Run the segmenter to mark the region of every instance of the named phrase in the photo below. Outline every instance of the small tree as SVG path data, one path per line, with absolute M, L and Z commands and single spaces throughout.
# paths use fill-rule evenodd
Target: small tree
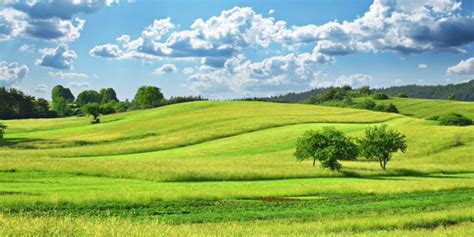
M 382 169 L 386 170 L 386 165 L 391 158 L 392 153 L 399 151 L 405 152 L 407 147 L 406 142 L 406 137 L 397 131 L 389 128 L 385 124 L 380 126 L 372 127 L 367 128 L 365 132 L 365 137 L 359 140 L 360 148 L 361 155 L 370 160 L 378 160 L 380 165 Z
M 100 105 L 97 103 L 90 103 L 82 106 L 81 109 L 84 114 L 93 116 L 93 120 L 90 122 L 93 124 L 100 123 L 100 121 L 99 116 L 101 112 L 100 109 Z
M 346 137 L 342 132 L 337 130 L 333 127 L 325 127 L 320 131 L 306 131 L 302 137 L 298 138 L 296 145 L 296 150 L 294 154 L 298 161 L 302 161 L 308 159 L 313 159 L 313 166 L 315 166 L 316 159 L 320 161 L 322 167 L 331 169 L 332 170 L 338 170 L 341 166 L 336 160 L 352 160 L 356 159 L 358 152 L 357 147 L 350 138 Z
M 4 140 L 3 139 L 4 133 L 5 128 L 6 130 L 6 125 L 0 123 L 0 141 Z
M 77 98 L 76 99 L 76 103 L 78 106 L 82 106 L 86 104 L 93 103 L 101 103 L 101 96 L 97 91 L 91 90 L 85 90 L 78 94 Z
M 381 93 L 374 93 L 372 97 L 374 98 L 372 99 L 381 100 L 389 99 L 389 96 L 387 94 Z

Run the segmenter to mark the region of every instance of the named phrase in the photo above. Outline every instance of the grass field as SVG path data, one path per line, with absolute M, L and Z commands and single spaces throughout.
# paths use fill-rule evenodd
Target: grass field
M 438 126 L 435 121 L 421 119 L 452 110 L 474 117 L 474 103 L 445 101 L 441 102 L 398 98 L 385 101 L 395 103 L 401 112 L 410 116 L 342 108 L 307 105 L 254 102 L 208 101 L 185 103 L 153 109 L 103 116 L 101 124 L 89 125 L 90 118 L 80 117 L 67 118 L 1 121 L 8 126 L 4 143 L 0 147 L 0 236 L 35 235 L 145 235 L 156 236 L 183 235 L 354 235 L 369 236 L 373 235 L 396 236 L 416 235 L 427 236 L 437 235 L 472 236 L 474 225 L 474 126 L 462 127 Z M 339 173 L 312 167 L 311 162 L 297 162 L 293 155 L 296 138 L 309 129 L 320 129 L 325 126 L 334 126 L 353 137 L 361 137 L 366 127 L 384 123 L 407 135 L 408 150 L 404 154 L 397 153 L 388 165 L 388 171 L 382 171 L 376 162 L 362 160 L 342 162 L 343 168 Z

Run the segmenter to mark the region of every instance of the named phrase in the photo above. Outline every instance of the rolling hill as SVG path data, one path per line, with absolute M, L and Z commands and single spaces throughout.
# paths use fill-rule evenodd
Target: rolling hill
M 444 233 L 443 227 L 463 236 L 472 229 L 474 202 L 474 126 L 462 127 L 438 126 L 435 122 L 419 119 L 429 116 L 434 108 L 444 111 L 463 109 L 472 115 L 474 106 L 471 102 L 455 108 L 451 102 L 415 103 L 413 99 L 394 99 L 386 101 L 397 103 L 401 111 L 415 117 L 361 110 L 300 104 L 230 101 L 204 101 L 178 104 L 159 108 L 103 116 L 100 124 L 91 125 L 86 117 L 0 121 L 8 126 L 5 142 L 0 147 L 0 226 L 0 235 L 42 231 L 46 235 L 55 233 L 49 229 L 53 225 L 63 233 L 86 235 L 101 233 L 119 233 L 125 229 L 135 235 L 145 228 L 155 235 L 178 234 L 210 234 L 239 235 L 252 233 L 309 234 L 315 229 L 321 233 L 342 235 L 357 232 L 368 235 L 378 233 L 400 235 L 425 233 L 427 227 L 434 228 L 434 233 Z M 309 129 L 319 129 L 325 126 L 334 126 L 355 138 L 361 136 L 366 127 L 384 123 L 406 134 L 409 147 L 405 154 L 397 153 L 389 164 L 387 171 L 382 171 L 377 163 L 360 160 L 343 162 L 342 172 L 334 172 L 311 166 L 311 162 L 297 162 L 293 156 L 296 138 Z M 290 230 L 284 227 L 290 225 L 295 226 Z

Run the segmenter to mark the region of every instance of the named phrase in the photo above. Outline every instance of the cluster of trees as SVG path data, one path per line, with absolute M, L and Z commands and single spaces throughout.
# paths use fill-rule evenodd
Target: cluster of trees
M 371 110 L 375 111 L 395 113 L 399 113 L 398 109 L 395 105 L 391 103 L 387 105 L 383 104 L 378 104 L 373 100 L 382 100 L 389 99 L 389 95 L 382 93 L 372 93 L 372 90 L 368 87 L 362 87 L 358 89 L 353 89 L 349 86 L 344 86 L 342 87 L 331 87 L 321 93 L 317 94 L 310 98 L 309 103 L 340 107 L 350 107 L 354 108 Z M 366 99 L 358 102 L 354 102 L 353 99 L 359 97 L 368 97 L 369 95 L 373 99 Z
M 48 101 L 42 99 L 27 95 L 20 91 L 16 89 L 7 89 L 3 87 L 0 87 L 0 119 L 11 119 L 34 118 L 44 118 L 55 117 L 56 115 L 54 112 L 50 110 Z
M 79 93 L 76 99 L 69 89 L 58 85 L 52 89 L 52 98 L 53 110 L 56 111 L 59 116 L 82 115 L 89 115 L 93 117 L 91 123 L 99 123 L 100 119 L 99 116 L 101 115 L 140 109 L 145 109 L 158 107 L 173 104 L 201 100 L 205 100 L 204 98 L 191 96 L 187 97 L 173 97 L 169 99 L 165 99 L 159 87 L 151 86 L 143 86 L 138 89 L 133 100 L 134 101 L 119 101 L 113 88 L 104 88 L 99 91 L 91 90 L 86 90 Z
M 393 129 L 389 128 L 385 125 L 366 128 L 365 137 L 355 140 L 346 136 L 343 132 L 339 131 L 333 127 L 325 127 L 320 131 L 306 131 L 302 137 L 298 138 L 296 145 L 296 150 L 294 154 L 297 160 L 301 161 L 309 159 L 313 159 L 313 167 L 317 161 L 320 161 L 321 167 L 333 170 L 338 170 L 342 167 L 338 160 L 355 160 L 359 155 L 364 157 L 369 160 L 373 160 L 378 161 L 382 169 L 386 170 L 386 165 L 390 160 L 394 152 L 400 151 L 404 152 L 407 148 L 405 135 L 404 135 Z

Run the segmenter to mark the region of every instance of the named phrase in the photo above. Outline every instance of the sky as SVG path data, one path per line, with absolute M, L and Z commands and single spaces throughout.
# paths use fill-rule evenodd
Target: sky
M 293 0 L 225 0 L 14 0 L 0 0 L 0 86 L 19 89 L 31 95 L 48 99 L 52 88 L 59 84 L 69 88 L 76 94 L 87 89 L 114 88 L 120 99 L 132 99 L 139 86 L 150 85 L 161 87 L 164 97 L 198 95 L 213 99 L 226 99 L 246 97 L 279 95 L 289 92 L 298 92 L 320 87 L 349 85 L 356 88 L 361 86 L 382 87 L 411 84 L 427 85 L 460 83 L 474 78 L 474 0 L 317 0 L 313 1 Z

